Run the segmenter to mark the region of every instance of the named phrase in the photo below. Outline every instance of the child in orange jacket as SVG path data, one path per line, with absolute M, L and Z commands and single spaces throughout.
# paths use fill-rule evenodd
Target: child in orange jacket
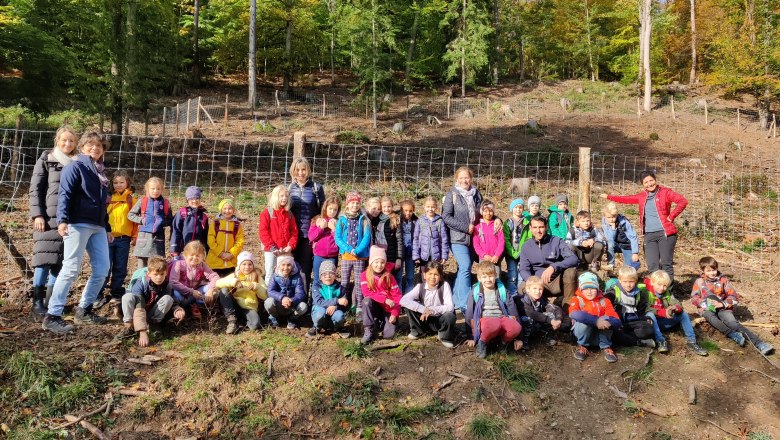
M 591 272 L 584 272 L 578 279 L 579 287 L 569 305 L 569 314 L 573 324 L 572 331 L 577 341 L 578 346 L 575 352 L 575 358 L 580 361 L 584 361 L 589 353 L 587 346 L 597 344 L 604 353 L 605 359 L 610 363 L 618 361 L 612 347 L 611 337 L 613 329 L 621 328 L 621 321 L 610 300 L 604 297 L 599 289 L 598 276 Z

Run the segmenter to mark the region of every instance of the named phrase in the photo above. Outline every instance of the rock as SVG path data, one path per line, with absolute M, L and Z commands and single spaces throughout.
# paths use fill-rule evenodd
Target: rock
M 531 119 L 526 123 L 527 127 L 534 130 L 538 130 L 539 128 L 539 126 L 538 121 L 534 120 L 535 119 Z
M 730 146 L 736 151 L 742 151 L 743 146 L 742 145 L 739 141 L 734 141 Z
M 707 105 L 707 100 L 705 99 L 697 99 L 695 103 L 696 108 L 705 108 Z
M 391 94 L 387 94 L 383 96 L 383 101 L 388 103 L 391 102 L 392 102 L 393 98 Z
M 531 179 L 526 177 L 522 178 L 512 178 L 510 183 L 509 190 L 510 193 L 528 194 L 530 189 Z
M 425 371 L 424 368 L 425 367 L 419 367 L 418 370 L 421 374 L 422 373 Z
M 374 161 L 387 162 L 392 161 L 393 157 L 395 153 L 385 150 L 381 148 L 376 148 L 369 150 L 369 158 Z
M 583 94 L 584 92 L 583 88 L 581 87 L 579 87 L 575 89 L 577 93 Z
M 703 163 L 702 163 L 701 159 L 696 158 L 692 158 L 687 161 L 688 165 L 693 166 L 699 167 L 703 167 Z
M 608 427 L 606 428 L 605 429 L 605 433 L 608 434 L 613 434 L 615 432 L 613 427 Z
M 463 114 L 464 114 L 464 117 L 469 118 L 474 118 L 474 114 L 472 110 L 470 109 L 466 109 Z
M 398 122 L 394 124 L 392 130 L 394 133 L 399 134 L 403 132 L 404 130 L 404 126 L 402 122 Z
M 759 200 L 759 196 L 753 192 L 748 192 L 745 197 L 747 200 L 752 201 L 757 201 Z
M 504 116 L 509 117 L 510 117 L 514 116 L 510 105 L 506 104 L 501 105 L 499 112 Z
M 727 156 L 726 157 L 726 153 L 719 153 L 714 155 L 715 160 L 720 161 L 722 162 L 726 160 Z
M 571 102 L 566 98 L 561 98 L 560 100 L 560 104 L 562 108 L 562 109 L 566 110 L 567 109 L 571 106 Z

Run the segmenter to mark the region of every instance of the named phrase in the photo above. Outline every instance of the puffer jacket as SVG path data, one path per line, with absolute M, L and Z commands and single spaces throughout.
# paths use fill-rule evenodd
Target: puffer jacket
M 444 201 L 441 215 L 449 230 L 449 238 L 450 244 L 459 244 L 469 246 L 471 245 L 471 236 L 468 231 L 470 224 L 477 225 L 481 217 L 480 210 L 483 197 L 477 188 L 474 197 L 475 215 L 475 219 L 473 223 L 470 222 L 469 212 L 467 204 L 464 198 L 454 186 L 446 195 Z
M 400 219 L 397 227 L 394 230 L 391 225 L 391 218 L 384 214 L 380 214 L 375 235 L 374 245 L 375 244 L 386 249 L 387 258 L 389 262 L 395 262 L 395 260 L 404 258 L 403 235 Z
M 658 185 L 655 199 L 656 208 L 662 225 L 667 236 L 677 234 L 677 230 L 673 220 L 683 212 L 689 201 L 683 196 L 666 187 Z M 608 200 L 618 203 L 625 204 L 637 204 L 639 209 L 640 229 L 644 235 L 644 213 L 648 192 L 644 190 L 634 195 L 626 196 L 609 195 Z M 671 208 L 673 202 L 675 205 L 674 209 Z
M 214 270 L 232 268 L 236 266 L 237 258 L 243 249 L 244 245 L 244 231 L 240 221 L 234 216 L 229 219 L 225 219 L 221 214 L 211 223 L 208 233 L 208 253 L 206 259 L 206 264 Z M 223 252 L 227 252 L 233 255 L 233 259 L 227 262 L 218 256 Z
M 307 237 L 312 218 L 319 214 L 325 201 L 325 194 L 323 186 L 314 182 L 309 178 L 305 184 L 301 185 L 294 181 L 290 184 L 288 188 L 290 200 L 290 209 L 295 219 L 298 230 L 298 235 L 301 239 Z
M 44 232 L 33 231 L 33 238 L 34 242 L 33 249 L 32 266 L 36 267 L 46 265 L 59 266 L 63 258 L 63 241 L 57 230 L 57 207 L 61 172 L 65 165 L 59 162 L 51 152 L 44 152 L 36 162 L 33 172 L 29 191 L 30 203 L 29 201 L 30 218 L 43 217 L 45 223 Z
M 613 330 L 621 327 L 622 323 L 610 300 L 604 297 L 600 291 L 593 300 L 586 299 L 578 288 L 573 298 L 571 299 L 569 307 L 569 315 L 572 320 L 585 324 L 592 327 L 596 327 L 598 319 L 604 317 L 611 325 Z
M 415 260 L 445 260 L 449 258 L 449 235 L 447 231 L 447 227 L 441 216 L 437 214 L 431 219 L 425 215 L 418 219 L 414 233 L 412 248 L 412 258 Z
M 137 234 L 137 227 L 128 217 L 129 213 L 135 202 L 132 190 L 127 189 L 120 193 L 113 193 L 107 208 L 109 219 L 114 237 L 116 238 L 124 236 L 133 237 Z
M 335 240 L 335 231 L 327 227 L 322 229 L 317 226 L 315 221 L 310 224 L 308 234 L 308 238 L 312 246 L 314 255 L 325 258 L 334 258 L 338 256 L 339 250 Z M 322 218 L 329 222 L 332 219 L 325 217 Z
M 90 156 L 79 154 L 77 159 L 62 170 L 57 207 L 57 223 L 76 224 L 81 223 L 105 227 L 107 232 L 111 232 L 111 227 L 108 221 L 107 202 L 110 198 L 108 188 L 101 183 L 95 164 Z

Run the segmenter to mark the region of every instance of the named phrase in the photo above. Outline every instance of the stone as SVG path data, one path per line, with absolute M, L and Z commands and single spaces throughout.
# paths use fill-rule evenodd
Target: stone
M 510 182 L 509 192 L 513 194 L 519 194 L 524 195 L 529 193 L 531 181 L 531 178 L 525 177 L 521 178 L 512 178 Z
M 583 94 L 584 92 L 583 88 L 581 87 L 579 87 L 575 89 L 577 93 Z
M 571 103 L 569 99 L 567 98 L 561 98 L 560 101 L 561 108 L 565 110 L 571 107 Z
M 538 121 L 534 120 L 535 119 L 531 119 L 526 123 L 527 127 L 534 130 L 538 130 L 539 129 L 539 125 Z
M 704 166 L 701 160 L 701 159 L 696 158 L 692 158 L 688 160 L 688 165 L 698 167 L 702 167 Z
M 474 118 L 474 114 L 472 110 L 470 109 L 466 109 L 463 114 L 464 114 L 464 117 L 469 118 Z
M 756 193 L 752 192 L 748 192 L 745 197 L 746 197 L 747 200 L 752 201 L 757 201 L 759 200 L 759 196 Z
M 719 153 L 714 155 L 715 160 L 720 161 L 722 162 L 726 160 L 727 156 L 726 153 Z
M 398 122 L 394 124 L 392 130 L 394 133 L 399 134 L 403 132 L 404 130 L 404 126 L 402 122 Z

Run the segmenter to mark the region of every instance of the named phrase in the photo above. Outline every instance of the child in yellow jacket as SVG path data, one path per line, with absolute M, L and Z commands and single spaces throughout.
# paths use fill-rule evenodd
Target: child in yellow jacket
M 219 214 L 208 229 L 208 244 L 209 250 L 205 263 L 222 277 L 226 276 L 234 272 L 237 267 L 237 257 L 242 252 L 244 244 L 244 232 L 240 222 L 236 215 L 235 203 L 230 199 L 223 199 L 218 206 L 218 210 Z
M 259 310 L 263 310 L 259 306 L 267 297 L 267 290 L 263 275 L 256 266 L 253 254 L 247 251 L 239 253 L 237 260 L 238 265 L 234 273 L 220 279 L 216 283 L 216 287 L 219 292 L 219 300 L 228 321 L 227 334 L 235 334 L 238 330 L 238 313 L 246 321 L 247 327 L 251 330 L 255 330 L 259 327 L 260 321 Z
M 124 286 L 128 271 L 128 262 L 131 244 L 137 235 L 137 225 L 128 219 L 128 213 L 136 201 L 132 187 L 132 181 L 126 170 L 118 170 L 114 175 L 112 181 L 112 193 L 111 200 L 107 205 L 108 219 L 114 239 L 109 245 L 110 271 L 103 288 L 110 288 L 110 294 L 97 301 L 93 307 L 100 307 L 109 300 L 109 304 L 113 307 L 118 317 L 121 311 L 121 299 L 125 292 Z

